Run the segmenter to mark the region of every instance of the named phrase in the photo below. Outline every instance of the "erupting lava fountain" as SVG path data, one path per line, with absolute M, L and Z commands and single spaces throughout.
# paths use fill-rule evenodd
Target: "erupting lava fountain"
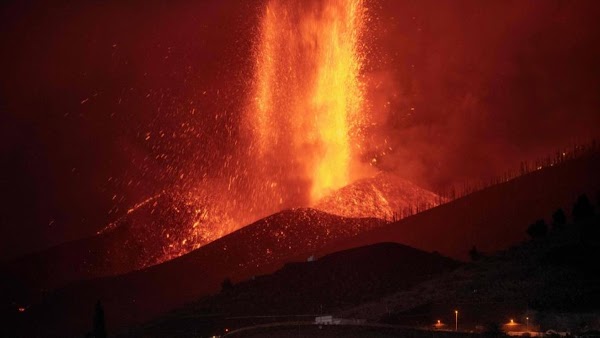
M 408 205 L 406 195 L 396 202 L 402 191 L 411 196 L 417 196 L 415 204 L 436 204 L 436 196 L 429 192 L 416 194 L 417 187 L 392 189 L 388 185 L 396 183 L 388 174 L 366 182 L 365 177 L 375 175 L 375 170 L 360 159 L 365 147 L 365 131 L 368 124 L 364 85 L 361 81 L 366 51 L 363 43 L 367 11 L 364 0 L 314 0 L 292 1 L 269 0 L 260 15 L 259 31 L 254 42 L 252 75 L 248 88 L 248 101 L 237 129 L 240 133 L 231 140 L 235 146 L 234 154 L 228 154 L 219 174 L 206 176 L 192 188 L 188 186 L 163 192 L 160 198 L 144 205 L 140 210 L 149 209 L 152 216 L 164 201 L 179 200 L 185 208 L 173 207 L 179 216 L 167 224 L 157 225 L 145 217 L 139 222 L 135 207 L 126 217 L 130 219 L 121 223 L 145 225 L 163 234 L 163 257 L 153 260 L 158 262 L 184 254 L 260 218 L 284 209 L 309 206 L 342 216 L 391 218 Z M 351 187 L 342 189 L 356 181 Z
M 346 185 L 353 179 L 352 164 L 361 144 L 361 132 L 366 120 L 363 107 L 363 92 L 360 80 L 362 57 L 359 43 L 365 16 L 365 7 L 362 0 L 301 1 L 293 2 L 272 0 L 268 4 L 262 17 L 261 32 L 256 51 L 256 63 L 253 95 L 248 112 L 247 120 L 250 127 L 251 144 L 250 153 L 259 177 L 275 204 L 296 206 L 314 203 L 329 193 Z

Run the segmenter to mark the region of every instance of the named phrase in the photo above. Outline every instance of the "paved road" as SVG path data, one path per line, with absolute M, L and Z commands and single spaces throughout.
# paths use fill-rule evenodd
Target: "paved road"
M 457 338 L 474 337 L 478 336 L 477 334 L 462 332 L 423 330 L 398 326 L 379 324 L 334 325 L 317 325 L 312 322 L 282 322 L 277 323 L 258 325 L 239 329 L 228 333 L 223 337 L 273 337 L 277 338 L 298 337 L 348 337 L 352 338 L 373 337 L 379 337 L 383 338 L 392 337 L 417 338 Z

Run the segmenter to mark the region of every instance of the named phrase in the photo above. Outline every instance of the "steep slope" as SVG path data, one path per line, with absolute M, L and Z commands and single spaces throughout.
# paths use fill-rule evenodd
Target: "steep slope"
M 409 289 L 381 299 L 342 311 L 338 315 L 346 317 L 364 318 L 372 321 L 405 325 L 429 326 L 439 319 L 446 323 L 454 323 L 454 309 L 460 310 L 460 329 L 465 330 L 474 330 L 476 326 L 491 323 L 507 323 L 512 318 L 522 329 L 528 316 L 532 330 L 583 330 L 582 323 L 596 329 L 600 328 L 598 313 L 600 313 L 600 285 L 597 280 L 600 275 L 596 254 L 600 248 L 600 214 L 582 221 L 554 230 L 546 237 L 528 241 L 478 261 L 463 266 L 449 273 Z
M 562 207 L 568 213 L 577 196 L 584 193 L 596 197 L 600 191 L 600 154 L 596 152 L 580 158 L 574 159 L 555 166 L 542 169 L 501 184 L 493 186 L 429 210 L 359 235 L 349 240 L 341 241 L 322 249 L 323 253 L 338 251 L 349 248 L 387 241 L 402 243 L 425 251 L 436 251 L 454 258 L 467 259 L 469 249 L 475 246 L 481 251 L 492 252 L 505 248 L 526 238 L 525 231 L 528 225 L 549 211 Z
M 108 321 L 113 328 L 149 319 L 160 313 L 177 307 L 188 301 L 219 290 L 220 284 L 227 276 L 235 282 L 260 274 L 272 272 L 287 262 L 295 260 L 306 260 L 309 255 L 332 241 L 353 236 L 363 231 L 384 225 L 384 221 L 376 219 L 353 219 L 336 216 L 310 209 L 296 209 L 278 213 L 239 230 L 186 255 L 165 263 L 124 275 L 76 283 L 50 293 L 41 302 L 33 305 L 13 322 L 21 329 L 33 334 L 30 330 L 38 329 L 43 330 L 34 334 L 48 336 L 59 336 L 82 333 L 88 328 L 91 308 L 99 298 L 104 303 Z M 14 303 L 20 306 L 28 306 L 17 298 Z
M 424 252 L 395 243 L 381 243 L 365 247 L 356 248 L 331 254 L 312 262 L 290 263 L 274 273 L 242 282 L 222 291 L 217 295 L 208 297 L 161 317 L 138 329 L 136 335 L 147 337 L 172 336 L 176 331 L 179 336 L 210 335 L 218 332 L 217 328 L 233 328 L 277 320 L 272 317 L 306 314 L 330 313 L 335 310 L 378 298 L 382 296 L 408 288 L 457 267 L 457 262 L 441 256 Z M 204 318 L 205 322 L 198 320 L 186 322 L 186 318 Z
M 1 269 L 4 280 L 9 279 L 25 290 L 51 290 L 72 281 L 121 274 L 158 264 L 191 251 L 233 230 L 232 222 L 224 217 L 214 217 L 225 214 L 214 211 L 215 206 L 208 203 L 191 203 L 173 193 L 164 192 L 132 208 L 122 217 L 95 236 L 64 244 L 36 253 L 25 256 L 2 264 Z M 213 217 L 205 217 L 209 213 Z
M 4 282 L 13 284 L 12 292 L 22 293 L 32 290 L 41 291 L 54 289 L 73 281 L 123 274 L 154 265 L 185 254 L 229 233 L 238 227 L 228 215 L 233 211 L 223 210 L 215 201 L 217 197 L 206 189 L 185 195 L 172 191 L 165 191 L 133 207 L 124 215 L 95 236 L 67 243 L 4 263 L 0 267 Z M 393 214 L 410 206 L 432 206 L 439 201 L 436 195 L 390 174 L 380 174 L 372 178 L 356 182 L 335 192 L 318 203 L 315 208 L 329 213 L 346 217 L 375 217 L 392 219 Z
M 587 193 L 594 197 L 600 188 L 600 157 L 595 153 L 543 169 L 502 184 L 497 185 L 392 224 L 373 219 L 347 219 L 308 209 L 301 209 L 283 212 L 262 220 L 211 243 L 187 255 L 164 264 L 122 276 L 74 284 L 44 296 L 44 307 L 33 307 L 22 317 L 24 325 L 42 317 L 45 323 L 73 328 L 75 332 L 87 326 L 90 309 L 97 299 L 105 300 L 108 315 L 115 326 L 142 321 L 203 295 L 216 291 L 225 277 L 230 277 L 235 281 L 274 271 L 284 263 L 294 260 L 304 260 L 311 255 L 321 256 L 336 251 L 382 242 L 399 242 L 427 251 L 437 251 L 456 258 L 466 258 L 468 250 L 475 244 L 480 251 L 492 252 L 523 240 L 525 236 L 525 229 L 530 222 L 558 207 L 568 208 L 579 194 Z M 17 306 L 37 303 L 38 298 L 12 298 L 4 304 L 14 311 Z
M 418 207 L 423 209 L 439 205 L 442 201 L 438 195 L 417 186 L 390 173 L 379 173 L 374 177 L 360 180 L 342 188 L 325 197 L 316 204 L 314 208 L 330 213 L 347 217 L 377 217 L 383 219 L 392 219 L 404 210 Z

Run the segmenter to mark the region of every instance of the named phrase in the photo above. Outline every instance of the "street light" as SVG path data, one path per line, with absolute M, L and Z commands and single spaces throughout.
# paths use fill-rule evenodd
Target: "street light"
M 529 332 L 529 317 L 526 317 L 527 325 L 527 332 Z
M 457 331 L 458 327 L 458 310 L 453 311 L 455 312 L 455 331 Z

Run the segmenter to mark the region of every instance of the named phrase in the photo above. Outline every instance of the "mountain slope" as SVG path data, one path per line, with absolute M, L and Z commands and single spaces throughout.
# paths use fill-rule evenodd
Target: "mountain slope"
M 297 260 L 306 260 L 309 255 L 332 241 L 350 237 L 372 228 L 382 226 L 386 222 L 376 219 L 353 219 L 336 216 L 310 209 L 296 209 L 282 212 L 261 220 L 224 237 L 186 255 L 162 264 L 120 276 L 103 278 L 72 284 L 48 294 L 41 304 L 33 304 L 15 323 L 23 330 L 42 329 L 35 334 L 47 336 L 63 336 L 68 333 L 81 333 L 87 328 L 92 307 L 98 299 L 103 300 L 108 320 L 113 328 L 146 320 L 202 296 L 219 290 L 221 282 L 227 277 L 236 281 L 271 272 L 282 266 L 286 262 Z M 17 299 L 14 304 L 23 304 Z M 30 323 L 38 323 L 34 328 Z M 70 329 L 65 333 L 64 328 Z
M 449 273 L 393 295 L 341 311 L 338 315 L 345 317 L 363 318 L 371 321 L 405 325 L 432 325 L 438 318 L 447 323 L 453 323 L 454 308 L 461 312 L 460 325 L 463 330 L 473 330 L 478 325 L 509 322 L 511 318 L 522 327 L 526 316 L 530 319 L 531 329 L 569 331 L 582 329 L 582 323 L 600 329 L 598 313 L 600 313 L 600 286 L 598 279 L 600 272 L 596 256 L 600 246 L 600 214 L 591 218 L 554 230 L 546 237 L 528 241 L 478 261 L 460 267 Z
M 442 202 L 440 196 L 417 186 L 392 174 L 386 173 L 379 173 L 374 177 L 360 180 L 342 188 L 325 197 L 316 204 L 314 208 L 330 213 L 347 217 L 377 217 L 383 219 L 392 219 L 404 210 L 418 208 L 432 207 Z
M 4 284 L 13 284 L 13 292 L 24 293 L 32 292 L 36 293 L 49 291 L 73 281 L 122 274 L 154 265 L 186 253 L 223 235 L 232 230 L 227 219 L 202 217 L 204 213 L 216 214 L 209 204 L 191 204 L 173 194 L 164 192 L 134 207 L 126 214 L 97 235 L 57 246 L 37 253 L 27 255 L 2 264 L 0 268 L 3 282 L 0 282 L 0 288 Z
M 215 296 L 208 297 L 161 317 L 138 329 L 135 335 L 147 337 L 171 336 L 176 332 L 179 337 L 199 335 L 208 335 L 217 333 L 219 327 L 234 329 L 241 326 L 254 325 L 275 320 L 272 316 L 327 313 L 346 307 L 362 303 L 401 290 L 406 289 L 432 277 L 449 271 L 458 266 L 457 262 L 441 256 L 424 252 L 395 243 L 382 243 L 334 253 L 312 262 L 290 263 L 274 273 L 242 282 L 224 290 Z M 193 318 L 204 320 L 187 320 Z
M 5 279 L 11 279 L 25 290 L 51 290 L 74 281 L 122 274 L 148 267 L 188 253 L 236 229 L 235 222 L 228 216 L 233 210 L 225 210 L 217 203 L 210 203 L 217 199 L 216 191 L 209 192 L 205 189 L 194 193 L 193 201 L 188 195 L 165 191 L 133 207 L 122 217 L 109 225 L 100 233 L 91 237 L 64 244 L 3 263 L 0 267 Z M 393 213 L 408 206 L 433 205 L 438 202 L 438 196 L 390 174 L 380 174 L 375 177 L 356 182 L 333 193 L 315 206 L 318 210 L 345 217 L 374 217 L 391 219 Z
M 34 306 L 22 317 L 24 326 L 41 319 L 48 325 L 39 327 L 70 327 L 76 332 L 88 326 L 89 310 L 97 299 L 102 299 L 106 306 L 107 315 L 114 326 L 140 322 L 191 300 L 218 290 L 225 276 L 237 281 L 273 271 L 287 262 L 306 259 L 310 255 L 322 256 L 328 253 L 381 242 L 397 242 L 428 251 L 436 250 L 452 257 L 465 258 L 469 249 L 475 244 L 480 251 L 491 252 L 524 240 L 527 224 L 558 207 L 568 208 L 579 194 L 587 193 L 594 197 L 600 189 L 600 156 L 596 153 L 552 167 L 543 169 L 502 184 L 497 185 L 392 224 L 374 219 L 348 219 L 308 209 L 299 209 L 279 213 L 248 226 L 173 261 L 125 275 L 73 284 L 50 294 L 44 298 L 44 306 Z M 23 300 L 16 299 L 6 303 L 13 307 L 22 304 Z M 60 336 L 64 332 L 54 332 Z
M 469 249 L 475 246 L 481 251 L 494 252 L 526 239 L 525 231 L 528 225 L 549 211 L 562 207 L 568 214 L 573 203 L 580 194 L 586 193 L 590 196 L 597 196 L 600 191 L 600 153 L 596 152 L 580 158 L 574 159 L 555 166 L 542 169 L 501 184 L 490 187 L 418 214 L 359 235 L 351 239 L 337 242 L 323 249 L 323 253 L 332 252 L 385 241 L 397 242 L 426 251 L 437 251 L 452 258 L 467 259 Z

